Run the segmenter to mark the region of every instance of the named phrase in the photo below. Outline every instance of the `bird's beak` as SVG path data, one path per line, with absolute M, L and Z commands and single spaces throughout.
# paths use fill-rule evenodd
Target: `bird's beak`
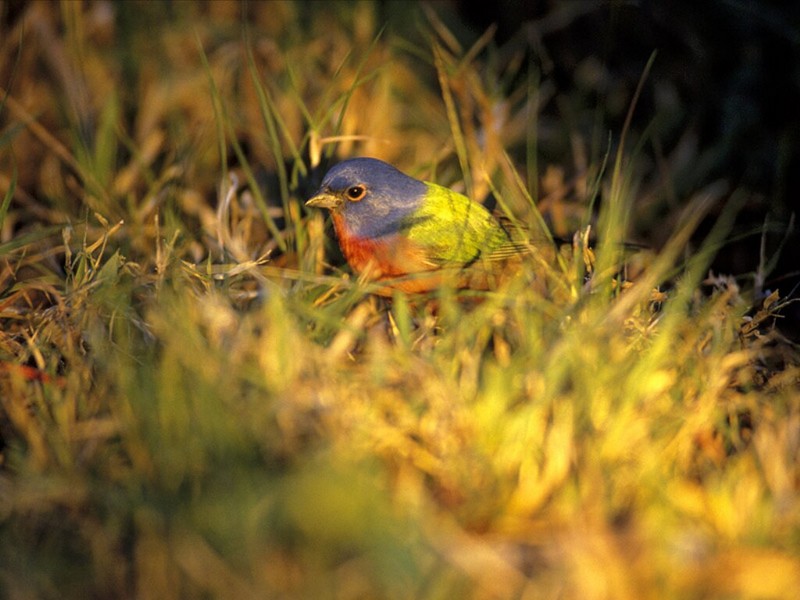
M 318 208 L 323 208 L 333 210 L 339 207 L 343 202 L 342 198 L 328 192 L 319 192 L 305 203 L 306 206 Z

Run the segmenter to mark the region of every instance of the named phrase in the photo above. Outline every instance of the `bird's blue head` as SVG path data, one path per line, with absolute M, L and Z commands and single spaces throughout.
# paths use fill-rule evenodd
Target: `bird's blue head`
M 350 234 L 360 237 L 375 238 L 395 232 L 400 228 L 423 202 L 428 189 L 425 183 L 406 175 L 390 165 L 378 159 L 362 157 L 343 161 L 329 170 L 315 195 L 306 202 L 307 206 L 326 208 L 341 215 Z

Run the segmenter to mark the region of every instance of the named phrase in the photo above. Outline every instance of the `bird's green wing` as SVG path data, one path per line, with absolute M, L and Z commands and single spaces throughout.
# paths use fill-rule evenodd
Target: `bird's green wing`
M 459 193 L 433 183 L 426 183 L 428 191 L 419 208 L 409 217 L 406 230 L 409 240 L 425 248 L 429 259 L 436 264 L 466 264 L 491 255 L 513 244 L 506 232 L 484 206 Z

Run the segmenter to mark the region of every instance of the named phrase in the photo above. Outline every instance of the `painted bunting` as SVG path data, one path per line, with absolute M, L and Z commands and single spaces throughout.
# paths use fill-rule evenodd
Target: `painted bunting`
M 423 292 L 435 288 L 449 277 L 457 287 L 490 287 L 490 269 L 477 269 L 481 276 L 476 276 L 476 267 L 489 261 L 508 258 L 518 253 L 521 247 L 483 205 L 445 187 L 413 178 L 381 160 L 363 157 L 346 160 L 329 169 L 315 195 L 305 205 L 330 210 L 338 243 L 349 265 L 366 279 L 386 283 L 379 293 L 390 296 L 392 288 L 408 292 Z

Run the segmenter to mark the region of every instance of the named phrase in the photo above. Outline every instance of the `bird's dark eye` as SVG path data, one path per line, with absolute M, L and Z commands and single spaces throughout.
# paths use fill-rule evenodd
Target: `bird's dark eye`
M 347 197 L 350 201 L 356 202 L 362 200 L 366 193 L 366 188 L 361 185 L 356 185 L 348 188 L 345 193 Z

